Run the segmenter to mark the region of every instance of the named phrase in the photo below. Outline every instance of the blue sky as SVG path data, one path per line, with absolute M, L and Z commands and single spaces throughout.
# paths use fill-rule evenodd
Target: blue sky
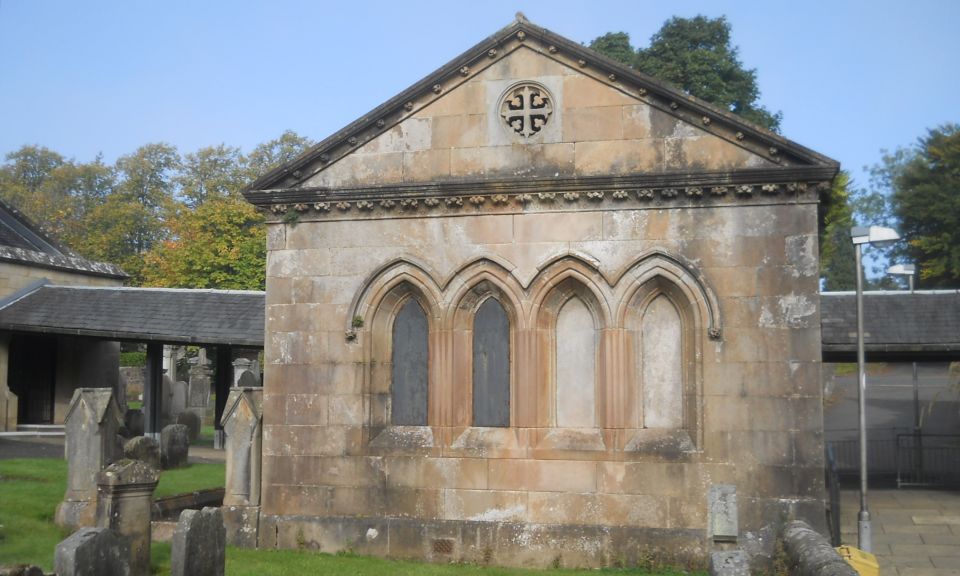
M 881 149 L 911 144 L 930 127 L 959 120 L 960 1 L 948 0 L 758 2 L 686 1 L 551 1 L 421 2 L 165 1 L 0 0 L 0 155 L 26 144 L 41 144 L 79 161 L 88 161 L 101 151 L 108 162 L 148 142 L 166 141 L 186 152 L 223 142 L 247 150 L 290 129 L 319 140 L 360 116 L 508 23 L 520 9 L 534 22 L 584 44 L 607 31 L 628 31 L 635 45 L 644 45 L 669 16 L 727 15 L 744 64 L 758 70 L 763 104 L 784 114 L 783 135 L 840 161 L 864 185 L 863 166 L 878 162 Z

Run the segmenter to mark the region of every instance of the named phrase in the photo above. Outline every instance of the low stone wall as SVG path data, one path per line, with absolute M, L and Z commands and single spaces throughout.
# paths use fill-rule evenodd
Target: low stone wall
M 784 543 L 790 562 L 792 576 L 857 576 L 857 572 L 840 555 L 830 544 L 826 538 L 811 528 L 807 523 L 800 521 L 793 521 L 786 525 L 784 533 Z

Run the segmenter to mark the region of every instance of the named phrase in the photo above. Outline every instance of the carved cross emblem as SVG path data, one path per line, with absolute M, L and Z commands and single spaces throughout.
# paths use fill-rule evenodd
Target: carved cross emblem
M 502 101 L 500 114 L 512 131 L 527 138 L 539 133 L 546 124 L 553 111 L 552 98 L 544 89 L 536 85 L 525 84 L 511 89 Z

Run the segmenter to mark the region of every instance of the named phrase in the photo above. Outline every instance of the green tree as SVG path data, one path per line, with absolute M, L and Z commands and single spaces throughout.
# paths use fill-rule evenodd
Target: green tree
M 246 159 L 246 175 L 249 180 L 247 184 L 272 169 L 295 158 L 311 146 L 313 142 L 308 138 L 299 135 L 291 130 L 287 130 L 278 138 L 259 145 L 253 149 Z
M 711 18 L 699 15 L 693 18 L 674 17 L 667 21 L 651 38 L 650 47 L 637 49 L 632 65 L 627 57 L 625 43 L 629 46 L 629 37 L 624 33 L 605 34 L 591 42 L 591 46 L 607 56 L 633 66 L 637 70 L 669 83 L 694 96 L 739 115 L 747 120 L 773 131 L 778 131 L 782 117 L 780 112 L 772 113 L 757 102 L 760 95 L 755 69 L 746 69 L 738 58 L 738 48 L 731 44 L 731 27 L 725 17 Z
M 899 232 L 907 241 L 899 246 L 898 252 L 917 264 L 922 285 L 927 288 L 960 288 L 960 124 L 946 124 L 928 131 L 927 135 L 921 138 L 914 149 L 885 163 L 882 171 L 890 186 L 890 206 Z
M 589 45 L 590 48 L 612 59 L 632 68 L 636 67 L 637 54 L 636 50 L 631 46 L 629 34 L 621 31 L 622 32 L 611 32 L 594 39 Z
M 821 212 L 820 263 L 821 277 L 824 281 L 824 290 L 835 291 L 854 290 L 856 286 L 856 271 L 854 247 L 850 240 L 850 228 L 854 226 L 853 210 L 849 198 L 850 179 L 847 172 L 841 171 L 836 178 L 829 193 L 821 201 Z
M 263 290 L 265 286 L 265 271 L 266 249 L 264 219 L 253 206 L 235 197 L 210 199 L 194 209 L 182 208 L 169 221 L 171 238 L 156 245 L 145 257 L 143 273 L 144 285 L 151 286 Z
M 197 207 L 209 200 L 227 197 L 238 193 L 244 182 L 243 163 L 239 148 L 221 145 L 202 148 L 194 153 L 187 154 L 183 157 L 181 169 L 177 179 L 180 189 L 180 193 L 186 204 L 191 207 Z

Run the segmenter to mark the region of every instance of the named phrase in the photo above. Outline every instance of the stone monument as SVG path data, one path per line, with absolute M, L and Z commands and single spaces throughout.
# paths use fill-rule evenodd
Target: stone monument
M 75 390 L 65 418 L 65 455 L 68 467 L 67 476 L 67 489 L 63 501 L 58 507 L 55 518 L 58 525 L 71 528 L 94 525 L 95 521 L 97 494 L 96 476 L 100 471 L 122 455 L 117 435 L 122 424 L 121 414 L 110 388 L 80 388 Z
M 231 389 L 221 422 L 226 434 L 226 482 L 223 508 L 229 543 L 239 546 L 253 547 L 257 546 L 257 530 L 260 502 L 260 484 L 263 389 L 259 387 Z
M 152 496 L 159 479 L 158 471 L 141 461 L 124 459 L 112 464 L 98 474 L 96 479 L 99 493 L 96 518 L 98 527 L 111 529 L 120 536 L 126 539 L 129 545 L 130 571 L 131 576 L 148 576 L 150 572 L 151 519 L 152 509 Z

